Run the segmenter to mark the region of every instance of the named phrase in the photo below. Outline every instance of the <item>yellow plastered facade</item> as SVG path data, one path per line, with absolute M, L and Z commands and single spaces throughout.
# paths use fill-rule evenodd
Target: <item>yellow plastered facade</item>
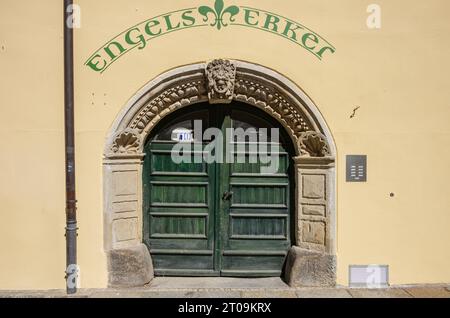
M 213 1 L 172 0 L 162 1 L 134 0 L 130 1 L 78 0 L 81 10 L 81 28 L 75 31 L 76 166 L 79 229 L 78 251 L 82 288 L 102 288 L 107 286 L 107 267 L 103 244 L 103 215 L 102 156 L 108 131 L 119 112 L 133 95 L 148 82 L 167 70 L 183 65 L 207 61 L 221 57 L 252 62 L 275 70 L 290 79 L 305 91 L 318 107 L 332 132 L 337 149 L 337 284 L 348 285 L 348 266 L 352 264 L 386 264 L 390 266 L 390 284 L 450 283 L 450 198 L 448 188 L 450 169 L 449 81 L 446 70 L 450 68 L 450 25 L 447 14 L 450 4 L 447 0 L 416 1 L 396 0 L 376 0 L 382 11 L 382 28 L 375 30 L 366 27 L 367 7 L 374 1 L 354 0 L 298 0 L 286 1 L 257 0 L 228 1 L 233 4 L 261 8 L 299 21 L 323 36 L 336 47 L 336 52 L 319 60 L 301 47 L 280 37 L 256 29 L 229 27 L 218 31 L 212 28 L 190 29 L 172 33 L 150 41 L 147 48 L 127 53 L 101 75 L 83 65 L 87 58 L 99 47 L 117 34 L 142 21 L 162 13 L 205 4 L 212 5 Z M 0 129 L 2 136 L 0 143 L 0 289 L 45 289 L 64 288 L 65 251 L 64 232 L 65 221 L 63 53 L 62 1 L 53 0 L 31 1 L 0 0 Z M 345 157 L 349 154 L 368 154 L 368 183 L 347 183 L 345 179 Z M 360 107 L 354 117 L 349 118 L 356 107 Z

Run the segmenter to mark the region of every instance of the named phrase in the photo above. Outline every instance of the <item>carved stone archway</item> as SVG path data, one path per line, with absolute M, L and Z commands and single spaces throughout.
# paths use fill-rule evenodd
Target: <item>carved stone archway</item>
M 109 285 L 113 287 L 120 286 L 143 286 L 153 278 L 152 258 L 142 240 L 142 164 L 144 156 L 143 150 L 146 138 L 160 120 L 176 110 L 201 102 L 218 103 L 230 103 L 234 100 L 243 102 L 252 107 L 258 107 L 279 121 L 289 134 L 295 146 L 296 196 L 295 210 L 296 234 L 295 245 L 290 251 L 286 264 L 286 281 L 292 286 L 329 286 L 335 284 L 336 261 L 335 256 L 335 161 L 336 151 L 330 131 L 317 108 L 304 92 L 284 76 L 268 68 L 247 62 L 218 59 L 211 62 L 180 67 L 167 72 L 150 82 L 128 102 L 116 119 L 108 134 L 104 154 L 104 246 L 108 260 Z

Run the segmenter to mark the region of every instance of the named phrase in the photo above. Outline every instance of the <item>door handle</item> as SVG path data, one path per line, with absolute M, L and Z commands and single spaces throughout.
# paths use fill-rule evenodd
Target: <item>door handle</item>
M 224 193 L 222 197 L 222 200 L 227 201 L 225 200 L 230 200 L 233 195 L 233 192 L 229 191 L 228 191 L 224 192 Z

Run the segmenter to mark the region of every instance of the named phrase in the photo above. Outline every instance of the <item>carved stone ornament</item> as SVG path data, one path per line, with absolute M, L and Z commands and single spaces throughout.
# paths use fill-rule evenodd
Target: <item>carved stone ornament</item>
M 313 131 L 308 131 L 303 133 L 302 133 L 299 139 L 299 147 L 302 155 L 310 157 L 323 157 L 330 156 L 331 154 L 327 141 L 325 136 L 320 133 Z
M 141 144 L 141 137 L 139 131 L 132 129 L 125 129 L 124 131 L 118 134 L 115 138 L 111 149 L 114 154 L 127 155 L 138 154 Z
M 206 94 L 204 79 L 199 79 L 186 82 L 167 89 L 149 101 L 137 115 L 129 126 L 130 128 L 135 129 L 141 132 L 152 122 L 157 122 L 159 118 L 164 114 L 164 112 L 168 113 L 177 109 L 197 102 L 203 98 Z
M 139 154 L 142 150 L 142 145 L 148 133 L 166 116 L 179 109 L 195 104 L 208 101 L 212 104 L 221 103 L 230 103 L 234 100 L 255 106 L 264 111 L 280 122 L 294 141 L 299 154 L 304 157 L 324 157 L 330 154 L 329 147 L 325 137 L 319 133 L 314 133 L 317 129 L 307 115 L 291 96 L 283 91 L 275 81 L 266 80 L 260 77 L 260 69 L 256 75 L 247 69 L 238 67 L 241 62 L 222 59 L 216 59 L 211 62 L 202 65 L 202 68 L 196 68 L 194 72 L 190 71 L 178 80 L 171 77 L 167 78 L 164 86 L 156 86 L 155 92 L 134 114 L 126 124 L 120 127 L 127 127 L 122 134 L 118 134 L 107 151 L 107 155 L 130 155 Z M 133 142 L 124 138 L 131 138 L 134 133 Z
M 290 136 L 295 146 L 295 174 L 300 177 L 295 190 L 296 202 L 292 217 L 296 220 L 296 247 L 291 249 L 285 266 L 286 280 L 292 287 L 307 286 L 333 286 L 335 282 L 336 267 L 335 250 L 335 188 L 334 149 L 332 141 L 319 132 L 327 131 L 320 113 L 311 100 L 287 78 L 263 66 L 241 61 L 218 59 L 208 63 L 198 63 L 173 69 L 152 80 L 129 101 L 114 123 L 108 135 L 104 151 L 104 244 L 108 262 L 109 286 L 132 287 L 147 285 L 153 276 L 151 256 L 148 248 L 143 243 L 143 187 L 140 177 L 144 157 L 143 146 L 147 138 L 158 124 L 167 116 L 182 108 L 201 103 L 231 103 L 233 100 L 262 110 L 279 122 Z M 119 212 L 127 209 L 126 216 Z
M 231 103 L 233 98 L 236 74 L 236 65 L 232 62 L 228 60 L 217 59 L 207 64 L 206 69 L 207 82 L 208 88 L 208 97 L 211 104 L 227 103 Z
M 275 118 L 279 120 L 285 128 L 290 130 L 291 134 L 297 139 L 300 138 L 301 134 L 311 129 L 310 126 L 301 113 L 285 98 L 279 94 L 276 90 L 256 81 L 257 80 L 252 81 L 241 78 L 240 79 L 238 74 L 235 89 L 235 99 L 242 102 L 254 105 L 265 111 Z

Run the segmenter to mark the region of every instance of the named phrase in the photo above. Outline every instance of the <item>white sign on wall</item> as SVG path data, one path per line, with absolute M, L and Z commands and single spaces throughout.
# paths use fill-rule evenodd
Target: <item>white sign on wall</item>
M 193 135 L 193 131 L 189 129 L 182 128 L 178 128 L 172 131 L 172 140 L 178 142 L 191 142 L 194 140 Z

